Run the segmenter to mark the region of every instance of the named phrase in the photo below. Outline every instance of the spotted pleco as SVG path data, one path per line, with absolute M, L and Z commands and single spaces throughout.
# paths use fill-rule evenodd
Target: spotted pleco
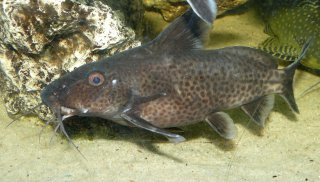
M 302 62 L 303 65 L 307 67 L 315 70 L 315 72 L 320 72 L 320 0 L 248 0 L 243 4 L 235 8 L 222 13 L 217 16 L 220 18 L 229 15 L 242 13 L 254 7 L 265 23 L 265 28 L 264 32 L 270 36 L 258 46 L 259 48 L 283 60 L 290 61 L 294 61 L 299 55 L 301 49 L 306 41 L 312 36 L 314 40 L 305 58 Z
M 240 107 L 260 126 L 264 126 L 265 120 L 272 109 L 274 101 L 274 94 L 279 94 L 285 99 L 294 112 L 298 112 L 298 108 L 295 102 L 292 87 L 293 76 L 296 68 L 305 54 L 310 42 L 305 45 L 302 52 L 297 60 L 286 68 L 282 70 L 277 69 L 276 58 L 260 50 L 253 48 L 238 46 L 212 50 L 202 50 L 202 38 L 211 27 L 190 10 L 174 21 L 157 37 L 152 41 L 142 46 L 131 49 L 102 60 L 84 65 L 56 80 L 47 86 L 42 92 L 41 97 L 44 103 L 54 111 L 59 119 L 58 124 L 63 131 L 63 119 L 75 115 L 101 117 L 123 125 L 141 128 L 164 136 L 173 142 L 180 142 L 186 140 L 182 136 L 168 131 L 163 128 L 183 126 L 202 121 L 207 122 L 218 134 L 227 139 L 232 139 L 236 136 L 237 130 L 231 117 L 223 111 Z
M 269 5 L 271 7 L 267 7 L 268 11 L 264 11 L 264 18 L 267 23 L 265 31 L 270 37 L 260 44 L 260 48 L 270 53 L 275 56 L 288 61 L 294 61 L 299 55 L 301 49 L 304 44 L 309 37 L 313 37 L 314 41 L 310 48 L 306 57 L 302 62 L 302 64 L 308 67 L 315 69 L 320 70 L 320 1 L 317 0 L 313 1 L 305 0 L 300 1 L 292 1 L 290 3 L 280 2 Z M 262 7 L 262 8 L 266 10 L 266 7 Z M 276 8 L 273 6 L 279 6 Z

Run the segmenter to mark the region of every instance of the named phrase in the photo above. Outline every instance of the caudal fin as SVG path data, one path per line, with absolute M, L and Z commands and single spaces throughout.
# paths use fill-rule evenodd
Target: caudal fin
M 294 98 L 293 87 L 292 88 L 293 83 L 293 79 L 295 72 L 296 69 L 299 65 L 301 61 L 304 57 L 313 40 L 313 38 L 309 38 L 304 45 L 301 52 L 299 56 L 294 62 L 284 69 L 286 79 L 284 83 L 284 88 L 281 94 L 281 95 L 286 101 L 294 112 L 299 113 L 299 110 Z

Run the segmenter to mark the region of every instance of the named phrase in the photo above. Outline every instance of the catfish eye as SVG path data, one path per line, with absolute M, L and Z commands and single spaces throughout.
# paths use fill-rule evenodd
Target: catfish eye
M 99 72 L 94 72 L 90 74 L 88 78 L 90 80 L 88 80 L 90 85 L 95 86 L 99 86 L 104 83 L 105 79 L 103 74 Z

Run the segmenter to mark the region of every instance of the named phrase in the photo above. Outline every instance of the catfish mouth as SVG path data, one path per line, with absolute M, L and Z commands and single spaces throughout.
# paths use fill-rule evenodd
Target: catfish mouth
M 74 109 L 62 106 L 60 107 L 61 113 L 62 118 L 61 119 L 62 121 L 68 118 L 79 114 L 79 112 L 78 112 Z
M 60 115 L 62 121 L 63 121 L 68 118 L 74 116 L 93 116 L 89 113 L 89 109 L 85 108 L 76 109 L 63 106 L 60 106 L 60 113 L 61 117 Z

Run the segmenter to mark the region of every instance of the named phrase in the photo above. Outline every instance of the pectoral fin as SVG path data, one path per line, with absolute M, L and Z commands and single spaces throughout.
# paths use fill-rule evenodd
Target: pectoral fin
M 233 121 L 229 115 L 223 112 L 217 112 L 212 114 L 211 114 L 205 119 L 208 124 L 221 136 L 226 139 L 234 139 L 237 133 L 237 130 L 233 122 Z
M 140 118 L 129 112 L 125 112 L 121 114 L 122 119 L 123 118 L 133 125 L 140 128 L 156 133 L 164 136 L 171 142 L 175 143 L 179 143 L 185 141 L 185 138 L 177 134 L 171 133 L 167 131 L 156 127 L 146 121 L 141 118 Z
M 251 119 L 257 123 L 260 126 L 264 127 L 265 121 L 269 114 L 273 108 L 274 102 L 274 95 L 268 95 L 254 101 L 250 103 L 246 104 L 241 107 L 244 112 L 251 117 Z
M 132 125 L 136 127 L 144 129 L 164 136 L 171 142 L 175 143 L 179 143 L 185 141 L 185 138 L 177 134 L 172 133 L 165 130 L 157 127 L 144 120 L 144 119 L 138 116 L 137 116 L 135 108 L 136 109 L 139 105 L 140 104 L 145 103 L 159 98 L 168 95 L 165 93 L 161 93 L 146 97 L 141 97 L 137 95 L 134 94 L 134 92 L 131 92 L 131 96 L 130 100 L 127 104 L 120 116 Z

